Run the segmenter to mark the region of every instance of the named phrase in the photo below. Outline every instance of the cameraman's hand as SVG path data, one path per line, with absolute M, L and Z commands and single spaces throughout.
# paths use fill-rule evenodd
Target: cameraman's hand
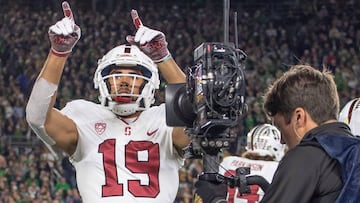
M 131 13 L 132 19 L 134 24 L 137 29 L 135 36 L 127 35 L 126 40 L 131 44 L 137 45 L 140 49 L 156 63 L 164 62 L 165 61 L 171 58 L 171 55 L 167 47 L 167 42 L 165 36 L 162 32 L 155 30 L 149 28 L 143 25 L 140 19 L 136 10 L 132 10 Z
M 73 16 L 73 14 L 69 5 L 65 0 L 62 4 L 63 11 L 65 17 L 50 27 L 48 32 L 51 44 L 51 51 L 57 55 L 60 56 L 65 56 L 69 54 L 72 50 L 72 49 L 80 38 L 81 34 L 81 31 L 79 26 L 75 24 Z
M 225 184 L 217 184 L 207 181 L 202 180 L 198 180 L 195 184 L 196 190 L 195 189 L 194 199 L 194 203 L 227 203 L 226 197 L 227 195 L 227 185 Z

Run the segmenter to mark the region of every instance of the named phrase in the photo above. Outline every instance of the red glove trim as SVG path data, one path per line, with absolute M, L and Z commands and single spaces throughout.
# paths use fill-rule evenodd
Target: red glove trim
M 61 53 L 57 52 L 53 49 L 50 49 L 50 52 L 55 55 L 59 57 L 66 57 L 71 53 L 69 52 Z

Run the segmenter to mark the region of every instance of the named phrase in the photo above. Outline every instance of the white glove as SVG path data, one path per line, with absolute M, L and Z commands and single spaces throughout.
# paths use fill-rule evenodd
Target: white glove
M 72 49 L 80 38 L 81 36 L 81 31 L 79 26 L 75 24 L 72 12 L 68 2 L 64 1 L 62 4 L 63 11 L 65 17 L 50 27 L 48 32 L 51 44 L 51 51 L 57 55 L 60 56 L 65 56 L 69 54 L 72 50 Z
M 165 36 L 162 32 L 155 30 L 149 28 L 143 25 L 140 19 L 136 10 L 131 10 L 131 14 L 135 27 L 138 29 L 135 35 L 136 36 L 127 35 L 126 40 L 131 44 L 137 45 L 140 49 L 156 63 L 159 63 L 167 60 L 171 58 L 171 55 L 167 47 L 167 42 Z

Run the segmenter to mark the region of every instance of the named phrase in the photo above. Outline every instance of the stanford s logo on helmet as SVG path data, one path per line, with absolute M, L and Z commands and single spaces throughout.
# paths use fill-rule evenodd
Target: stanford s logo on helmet
M 136 45 L 120 45 L 111 50 L 98 61 L 98 66 L 95 72 L 94 79 L 94 85 L 97 90 L 98 88 L 100 93 L 99 98 L 101 105 L 107 106 L 116 114 L 122 116 L 130 115 L 136 112 L 148 109 L 155 101 L 154 97 L 155 89 L 158 89 L 160 82 L 157 68 L 151 59 L 142 52 L 140 50 Z M 116 77 L 133 77 L 133 79 L 141 78 L 145 81 L 138 95 L 133 92 L 127 93 L 116 93 L 111 94 L 108 80 Z M 133 68 L 142 72 L 142 75 L 130 74 L 116 74 L 110 75 L 110 71 L 115 67 Z M 119 103 L 112 98 L 117 97 L 125 97 L 123 96 L 137 98 L 136 100 L 129 103 Z M 134 86 L 130 87 L 133 90 Z

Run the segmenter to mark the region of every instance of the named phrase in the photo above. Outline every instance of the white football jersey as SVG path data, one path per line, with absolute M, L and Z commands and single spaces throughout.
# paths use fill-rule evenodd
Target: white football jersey
M 165 202 L 169 203 L 174 201 L 179 186 L 178 171 L 184 161 L 173 146 L 172 139 L 172 128 L 166 125 L 165 116 L 165 105 L 152 107 L 148 110 L 141 113 L 139 117 L 131 122 L 122 119 L 118 117 L 108 109 L 98 104 L 82 100 L 76 100 L 68 103 L 62 112 L 70 118 L 76 123 L 79 134 L 78 143 L 75 153 L 71 156 L 71 160 L 76 170 L 77 185 L 83 202 L 88 203 L 97 203 L 101 202 L 110 203 L 129 202 L 154 203 Z
M 224 158 L 219 169 L 219 173 L 226 176 L 236 175 L 236 169 L 240 167 L 250 167 L 250 175 L 258 175 L 264 177 L 270 184 L 279 162 L 273 161 L 251 160 L 246 158 L 234 156 L 230 156 Z M 242 196 L 239 192 L 237 187 L 232 188 L 228 186 L 228 195 L 227 197 L 228 203 L 254 203 L 259 202 L 262 198 L 264 194 L 261 188 L 257 185 L 250 185 L 251 193 L 249 194 L 244 194 Z

